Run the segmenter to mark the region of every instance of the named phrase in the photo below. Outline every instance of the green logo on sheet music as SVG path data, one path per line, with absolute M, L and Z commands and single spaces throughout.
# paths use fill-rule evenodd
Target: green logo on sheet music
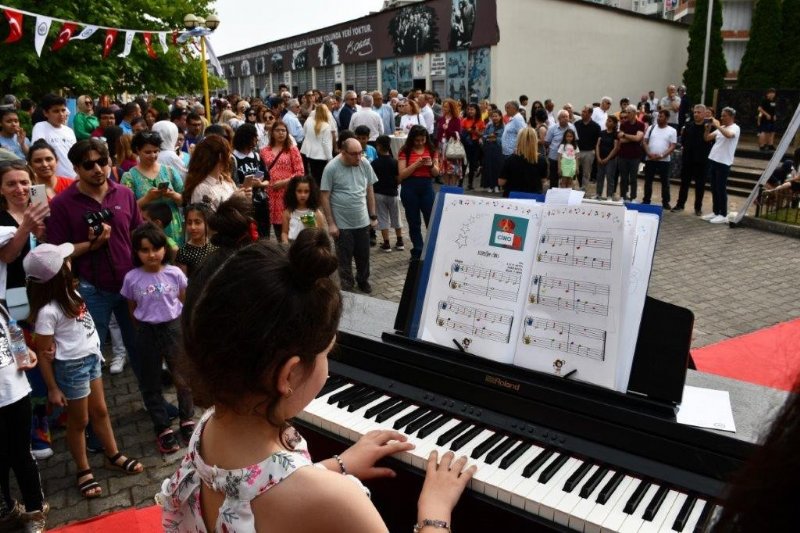
M 527 231 L 528 219 L 524 218 L 500 214 L 496 214 L 494 217 L 491 235 L 489 244 L 492 246 L 506 248 L 521 251 L 524 249 L 525 236 Z

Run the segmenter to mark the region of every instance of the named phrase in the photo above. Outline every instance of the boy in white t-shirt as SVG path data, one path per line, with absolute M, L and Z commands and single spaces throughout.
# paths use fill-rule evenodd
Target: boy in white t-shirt
M 47 120 L 35 124 L 32 131 L 32 143 L 41 138 L 45 140 L 55 149 L 57 161 L 56 175 L 75 178 L 76 174 L 69 161 L 68 154 L 69 150 L 76 142 L 76 137 L 72 129 L 66 125 L 68 114 L 65 98 L 48 93 L 43 99 L 40 105 Z

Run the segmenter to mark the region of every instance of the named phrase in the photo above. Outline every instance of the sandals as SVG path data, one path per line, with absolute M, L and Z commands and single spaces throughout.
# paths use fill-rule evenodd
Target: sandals
M 135 475 L 143 472 L 144 468 L 138 460 L 126 457 L 120 452 L 111 457 L 106 456 L 106 467 L 112 469 L 119 470 L 129 475 Z M 125 460 L 120 463 L 120 459 L 124 459 Z
M 78 487 L 83 497 L 87 499 L 92 499 L 100 497 L 102 494 L 102 488 L 93 476 L 91 468 L 78 472 L 77 473 Z M 89 477 L 82 482 L 81 479 L 85 477 Z
M 181 421 L 179 430 L 182 440 L 188 445 L 193 434 L 195 429 L 195 422 L 191 420 Z
M 159 451 L 163 454 L 168 454 L 176 452 L 180 450 L 180 446 L 175 435 L 171 429 L 167 429 L 158 435 L 156 441 Z

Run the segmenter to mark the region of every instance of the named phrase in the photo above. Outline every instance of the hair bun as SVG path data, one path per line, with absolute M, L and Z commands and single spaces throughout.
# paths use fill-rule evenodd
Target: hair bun
M 301 231 L 289 249 L 289 261 L 293 276 L 298 283 L 311 285 L 319 279 L 331 276 L 338 267 L 338 260 L 332 249 L 332 243 L 327 233 L 319 229 L 308 228 Z

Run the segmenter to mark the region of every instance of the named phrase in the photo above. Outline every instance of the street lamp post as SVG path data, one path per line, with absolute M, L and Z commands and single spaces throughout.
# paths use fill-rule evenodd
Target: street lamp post
M 210 15 L 206 18 L 199 17 L 193 14 L 187 14 L 184 18 L 184 27 L 190 31 L 196 28 L 205 28 L 212 32 L 220 25 L 220 19 L 215 15 Z M 201 34 L 200 38 L 202 62 L 202 74 L 206 117 L 209 122 L 211 121 L 211 106 L 208 79 L 206 51 L 205 34 Z

